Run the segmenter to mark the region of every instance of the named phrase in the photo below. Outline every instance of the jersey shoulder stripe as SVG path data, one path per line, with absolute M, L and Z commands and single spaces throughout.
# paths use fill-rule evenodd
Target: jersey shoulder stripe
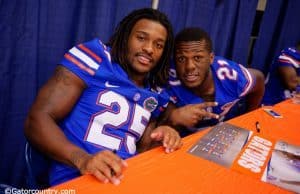
M 284 54 L 283 54 L 279 56 L 278 61 L 281 63 L 285 63 L 292 64 L 295 68 L 299 68 L 300 67 L 299 63 L 300 65 L 300 61 L 297 61 L 297 60 L 293 58 L 288 55 Z
M 246 95 L 251 90 L 254 85 L 254 81 L 252 75 L 250 73 L 243 65 L 239 64 L 240 67 L 247 81 L 247 83 L 245 85 L 243 90 L 241 91 L 243 91 L 240 95 L 240 97 L 242 97 Z
M 79 50 L 77 47 L 73 47 L 69 52 L 74 56 L 79 59 L 85 64 L 89 67 L 95 70 L 97 70 L 99 68 L 99 64 L 98 64 L 88 55 L 83 51 Z
M 98 39 L 94 39 L 94 40 L 84 43 L 78 45 L 70 49 L 64 57 L 66 61 L 70 65 L 74 65 L 78 66 L 78 67 L 91 75 L 95 75 L 97 70 L 99 69 L 101 64 L 105 61 L 105 63 L 111 63 L 109 49 L 109 47 L 107 47 Z
M 68 53 L 67 53 L 64 55 L 65 59 L 66 59 L 71 62 L 77 66 L 81 69 L 85 71 L 91 75 L 93 75 L 91 76 L 95 75 L 95 71 L 89 68 L 82 63 L 74 57 Z
M 102 61 L 101 57 L 100 57 L 96 54 L 94 53 L 96 52 L 94 52 L 83 44 L 78 45 L 79 48 L 85 52 L 86 52 L 86 54 L 90 55 L 93 59 L 99 63 L 103 62 Z

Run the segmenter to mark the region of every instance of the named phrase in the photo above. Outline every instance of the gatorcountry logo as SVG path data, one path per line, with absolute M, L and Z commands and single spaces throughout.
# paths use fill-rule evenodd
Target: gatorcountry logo
M 150 97 L 146 99 L 145 100 L 143 104 L 144 108 L 150 112 L 151 112 L 156 109 L 156 108 L 158 104 L 157 100 L 153 97 Z

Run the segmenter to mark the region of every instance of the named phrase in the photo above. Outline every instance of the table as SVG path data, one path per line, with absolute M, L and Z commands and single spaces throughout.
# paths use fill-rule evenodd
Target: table
M 52 188 L 55 189 L 74 189 L 79 194 L 106 193 L 104 194 L 117 193 L 136 194 L 134 193 L 151 194 L 161 193 L 168 194 L 205 193 L 209 194 L 216 193 L 270 193 L 274 194 L 279 193 L 292 193 L 288 191 L 271 184 L 266 183 L 252 177 L 201 158 L 188 153 L 187 152 L 194 143 L 210 129 L 206 129 L 184 138 L 183 139 L 184 146 L 180 149 L 170 154 L 166 154 L 161 146 L 143 153 L 127 160 L 129 166 L 124 173 L 124 177 L 120 185 L 116 186 L 112 184 L 103 184 L 90 175 L 85 175 Z M 262 108 L 256 110 L 235 118 L 226 122 L 254 131 L 256 131 L 255 124 L 259 120 L 261 128 L 260 134 L 270 137 L 276 140 L 284 140 L 296 145 L 300 145 L 300 105 L 293 104 L 290 99 L 271 107 L 276 111 L 283 115 L 283 118 L 275 119 L 264 112 Z

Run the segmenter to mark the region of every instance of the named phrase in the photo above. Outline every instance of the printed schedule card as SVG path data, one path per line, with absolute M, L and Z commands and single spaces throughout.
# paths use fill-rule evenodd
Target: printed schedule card
M 275 141 L 269 138 L 253 132 L 228 123 L 221 123 L 215 126 L 188 150 L 189 153 L 194 155 L 216 163 L 225 167 L 233 169 L 261 180 L 298 193 L 300 192 L 300 146 L 295 146 L 283 141 Z

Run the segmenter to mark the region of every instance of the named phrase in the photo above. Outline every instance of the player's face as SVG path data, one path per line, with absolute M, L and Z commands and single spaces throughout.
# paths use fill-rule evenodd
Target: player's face
M 155 65 L 157 64 L 161 57 L 164 50 L 165 43 L 167 38 L 167 31 L 165 27 L 159 23 L 151 20 L 145 19 L 140 19 L 134 26 L 129 36 L 128 47 L 128 54 L 127 58 L 133 72 L 133 73 L 138 74 L 145 75 L 152 70 Z
M 188 41 L 186 42 L 180 42 L 176 44 L 175 51 L 175 56 L 176 68 L 177 74 L 179 78 L 183 83 L 183 84 L 189 88 L 193 88 L 198 87 L 203 83 L 208 75 L 210 70 L 210 66 L 213 61 L 214 56 L 213 53 L 209 52 L 206 47 L 206 41 Z

